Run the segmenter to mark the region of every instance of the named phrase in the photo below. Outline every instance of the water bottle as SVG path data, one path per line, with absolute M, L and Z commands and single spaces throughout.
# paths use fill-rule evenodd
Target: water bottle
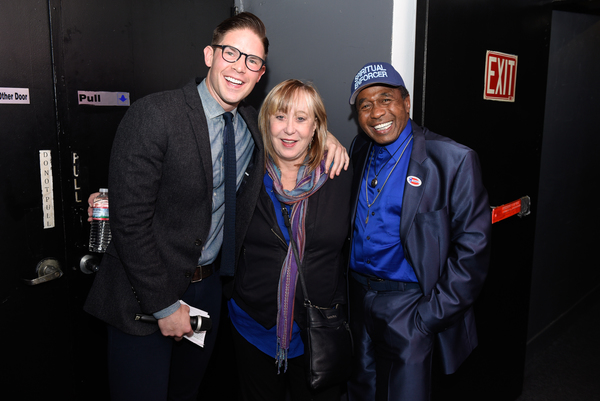
M 100 188 L 100 193 L 93 201 L 92 223 L 91 224 L 89 242 L 89 251 L 99 253 L 104 253 L 106 250 L 111 239 L 111 233 L 109 221 L 109 208 L 108 189 L 104 188 Z

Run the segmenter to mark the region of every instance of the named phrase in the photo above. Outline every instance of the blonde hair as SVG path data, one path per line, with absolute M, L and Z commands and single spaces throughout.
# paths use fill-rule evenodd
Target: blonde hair
M 312 84 L 303 82 L 295 79 L 291 79 L 280 83 L 271 90 L 266 97 L 260 109 L 259 116 L 259 128 L 261 132 L 265 150 L 265 156 L 269 156 L 276 162 L 278 160 L 270 137 L 269 126 L 269 117 L 279 112 L 287 113 L 300 94 L 304 95 L 308 106 L 309 112 L 313 113 L 316 125 L 315 133 L 312 143 L 308 152 L 308 159 L 304 164 L 308 166 L 309 171 L 313 171 L 323 159 L 327 132 L 327 116 L 324 104 L 321 97 L 316 89 Z

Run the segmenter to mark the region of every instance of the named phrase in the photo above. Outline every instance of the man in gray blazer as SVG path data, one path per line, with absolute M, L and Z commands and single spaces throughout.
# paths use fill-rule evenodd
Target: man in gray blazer
M 224 193 L 223 148 L 224 112 L 232 112 L 235 136 L 237 181 L 236 219 L 236 259 L 259 193 L 263 178 L 264 152 L 255 109 L 243 102 L 264 74 L 268 45 L 265 28 L 261 20 L 250 13 L 242 13 L 222 22 L 213 33 L 212 43 L 204 49 L 205 62 L 209 69 L 207 78 L 194 80 L 182 89 L 152 94 L 134 103 L 120 123 L 112 148 L 109 176 L 112 241 L 104 256 L 84 309 L 108 324 L 109 379 L 112 398 L 121 400 L 195 400 L 215 342 L 221 303 L 222 287 L 219 272 L 219 254 L 223 240 Z M 192 334 L 188 307 L 181 301 L 208 312 L 213 322 L 213 329 L 206 335 L 204 349 L 181 338 Z M 337 162 L 331 172 L 339 171 L 343 148 L 334 140 L 330 153 L 337 153 Z M 152 315 L 158 321 L 157 325 L 136 321 L 136 314 Z

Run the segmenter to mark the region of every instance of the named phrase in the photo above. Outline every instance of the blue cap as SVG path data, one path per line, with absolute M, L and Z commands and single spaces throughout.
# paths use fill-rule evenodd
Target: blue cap
M 393 66 L 384 62 L 372 62 L 374 63 L 369 63 L 359 70 L 352 82 L 351 87 L 351 96 L 349 101 L 352 106 L 355 102 L 356 97 L 361 90 L 368 86 L 375 84 L 383 84 L 396 87 L 405 86 L 403 79 Z

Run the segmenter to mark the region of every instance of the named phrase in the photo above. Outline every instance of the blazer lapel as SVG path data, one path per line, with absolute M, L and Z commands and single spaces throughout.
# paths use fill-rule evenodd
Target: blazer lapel
M 188 111 L 188 115 L 196 140 L 200 154 L 201 163 L 203 168 L 207 184 L 212 190 L 213 182 L 212 159 L 209 134 L 206 119 L 199 94 L 196 86 L 202 81 L 198 77 L 195 82 L 190 83 L 183 88 L 185 98 L 189 107 Z
M 355 142 L 352 146 L 351 151 L 352 165 L 354 170 L 353 175 L 352 191 L 351 193 L 353 197 L 351 207 L 352 215 L 351 222 L 355 221 L 357 207 L 363 174 L 370 150 L 372 146 L 372 141 L 367 141 L 359 135 L 355 140 Z
M 250 176 L 253 174 L 261 174 L 264 170 L 264 147 L 261 134 L 258 128 L 257 116 L 252 113 L 254 109 L 242 102 L 238 107 L 238 112 L 244 120 L 252 136 L 255 145 L 252 157 L 250 163 L 247 168 L 246 176 Z
M 423 130 L 410 120 L 413 127 L 413 147 L 407 173 L 407 182 L 405 182 L 402 209 L 400 233 L 400 237 L 405 245 L 406 239 L 414 221 L 417 212 L 424 192 L 424 185 L 426 182 L 428 171 L 422 164 L 427 159 Z M 417 186 L 409 184 L 408 177 L 416 177 L 421 181 L 421 185 Z

